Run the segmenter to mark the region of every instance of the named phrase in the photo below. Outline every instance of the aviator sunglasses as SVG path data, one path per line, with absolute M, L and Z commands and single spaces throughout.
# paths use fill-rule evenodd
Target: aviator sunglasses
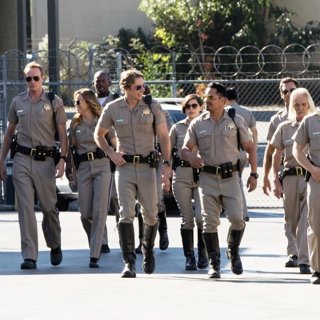
M 199 105 L 195 103 L 191 104 L 186 104 L 184 108 L 188 110 L 191 108 L 196 109 L 197 109 Z
M 296 88 L 292 88 L 290 89 L 288 89 L 290 90 L 286 89 L 281 92 L 285 95 L 289 93 L 289 90 L 291 94 L 295 89 Z
M 141 89 L 145 89 L 144 85 L 138 85 L 133 88 L 137 91 L 140 91 Z
M 34 77 L 29 76 L 25 78 L 26 82 L 31 82 L 33 78 L 34 81 L 39 81 L 40 79 L 40 77 L 38 76 L 32 76 Z

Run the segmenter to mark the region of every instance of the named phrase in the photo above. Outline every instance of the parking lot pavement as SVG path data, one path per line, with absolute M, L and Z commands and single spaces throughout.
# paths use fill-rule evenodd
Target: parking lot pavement
M 214 319 L 320 319 L 317 306 L 320 286 L 310 285 L 310 275 L 300 275 L 295 268 L 284 268 L 286 243 L 283 232 L 282 210 L 265 210 L 256 209 L 249 212 L 251 218 L 247 225 L 241 248 L 241 254 L 245 272 L 240 277 L 231 273 L 229 261 L 225 258 L 226 238 L 229 224 L 227 218 L 222 218 L 219 231 L 222 262 L 222 277 L 218 280 L 207 279 L 207 270 L 185 271 L 180 235 L 180 217 L 168 217 L 170 245 L 166 251 L 159 250 L 157 237 L 155 251 L 157 264 L 155 273 L 151 275 L 144 274 L 141 267 L 142 257 L 137 256 L 137 279 L 123 279 L 119 277 L 123 266 L 114 216 L 108 216 L 109 245 L 112 253 L 102 255 L 99 269 L 88 269 L 89 253 L 86 237 L 81 225 L 78 212 L 61 212 L 62 235 L 64 259 L 60 267 L 51 267 L 49 260 L 49 251 L 45 245 L 41 229 L 41 213 L 36 213 L 39 229 L 39 250 L 38 269 L 30 271 L 20 270 L 21 261 L 17 215 L 15 212 L 0 212 L 0 319 L 20 320 L 37 319 L 140 319 Z

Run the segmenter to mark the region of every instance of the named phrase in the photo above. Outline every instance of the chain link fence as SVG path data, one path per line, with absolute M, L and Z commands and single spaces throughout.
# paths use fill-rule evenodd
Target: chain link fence
M 252 110 L 256 118 L 259 136 L 258 158 L 260 174 L 266 141 L 265 139 L 269 120 L 272 115 L 283 106 L 279 93 L 279 80 L 284 77 L 289 76 L 295 77 L 301 85 L 309 90 L 317 107 L 320 103 L 320 92 L 319 88 L 320 70 L 320 45 L 315 44 L 305 47 L 298 44 L 291 44 L 284 48 L 272 45 L 261 48 L 246 46 L 239 49 L 229 46 L 222 47 L 217 50 L 212 48 L 204 47 L 192 52 L 186 48 L 178 48 L 171 50 L 161 47 L 156 47 L 144 52 L 128 51 L 103 45 L 94 47 L 84 47 L 75 45 L 67 50 L 60 50 L 59 58 L 60 66 L 60 81 L 56 82 L 46 81 L 45 85 L 49 86 L 64 100 L 65 106 L 73 107 L 72 102 L 73 92 L 82 87 L 91 87 L 94 73 L 100 69 L 107 69 L 111 76 L 113 84 L 111 90 L 119 92 L 118 82 L 122 71 L 134 67 L 143 72 L 154 97 L 183 97 L 190 93 L 197 93 L 202 96 L 207 83 L 213 80 L 219 81 L 228 86 L 233 86 L 237 89 L 239 98 L 238 102 Z M 23 67 L 30 61 L 38 61 L 44 68 L 45 74 L 48 74 L 48 58 L 50 52 L 42 51 L 25 54 L 15 50 L 11 50 L 0 56 L 0 124 L 1 144 L 6 126 L 7 113 L 11 101 L 14 96 L 25 90 L 25 84 L 23 76 Z M 261 178 L 258 185 L 258 190 L 247 195 L 248 207 L 282 207 L 281 201 L 261 195 Z M 1 201 L 5 201 L 4 188 L 1 188 Z M 246 180 L 246 170 L 243 178 Z

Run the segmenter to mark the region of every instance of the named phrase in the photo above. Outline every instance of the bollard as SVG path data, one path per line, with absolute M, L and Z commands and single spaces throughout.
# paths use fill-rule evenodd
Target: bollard
M 7 205 L 15 205 L 15 193 L 12 176 L 12 168 L 13 162 L 10 158 L 6 163 L 7 174 L 7 178 L 5 182 L 5 200 Z

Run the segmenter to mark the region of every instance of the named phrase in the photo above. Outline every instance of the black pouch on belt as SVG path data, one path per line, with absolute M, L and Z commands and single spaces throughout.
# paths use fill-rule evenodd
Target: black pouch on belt
M 228 162 L 224 163 L 220 165 L 221 169 L 221 178 L 224 179 L 232 177 L 233 167 L 233 166 L 232 162 Z
M 46 159 L 46 154 L 47 148 L 41 146 L 37 146 L 36 149 L 34 156 L 33 155 L 34 160 L 39 161 L 45 161 Z

